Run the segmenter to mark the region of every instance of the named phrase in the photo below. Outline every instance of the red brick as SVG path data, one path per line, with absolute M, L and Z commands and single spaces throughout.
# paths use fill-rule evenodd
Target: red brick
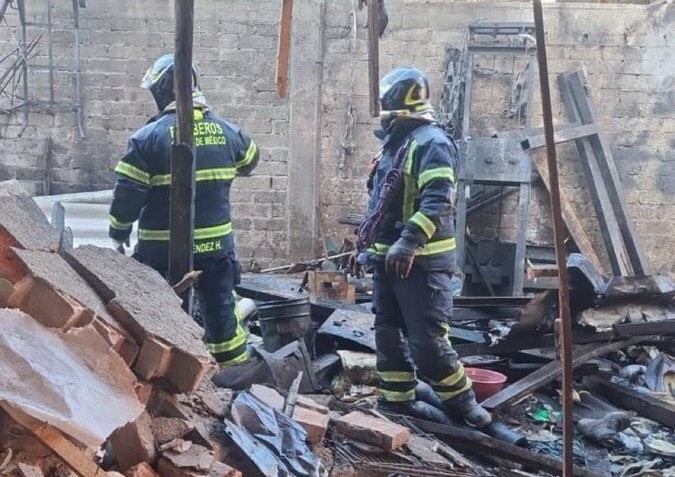
M 150 380 L 164 375 L 170 363 L 171 357 L 171 349 L 170 345 L 163 343 L 158 340 L 147 337 L 144 341 L 141 347 L 135 364 L 133 368 L 135 373 L 143 380 Z
M 99 333 L 108 343 L 125 361 L 129 366 L 134 360 L 138 352 L 138 346 L 135 341 L 119 322 L 107 311 L 104 302 L 80 275 L 59 255 L 55 253 L 40 251 L 12 249 L 18 261 L 22 264 L 27 275 L 52 289 L 58 295 L 68 297 L 68 301 L 74 302 L 78 307 L 87 310 L 82 314 L 88 317 L 94 317 L 94 326 Z
M 156 451 L 154 443 L 154 436 L 152 430 L 152 419 L 148 413 L 144 412 L 135 420 L 118 429 L 111 435 L 110 440 L 119 466 L 122 471 L 126 471 L 135 465 L 144 462 L 154 463 L 156 455 Z
M 296 403 L 296 407 L 301 407 L 312 410 L 319 413 L 327 415 L 330 411 L 328 407 L 322 405 L 311 399 L 301 395 L 297 397 Z
M 253 384 L 250 389 L 250 393 L 264 403 L 273 408 L 282 412 L 285 401 L 282 395 L 272 388 L 263 385 Z
M 152 394 L 153 390 L 153 386 L 149 383 L 138 382 L 135 387 L 135 391 L 138 398 L 141 403 L 146 407 L 150 401 Z
M 146 462 L 142 462 L 130 468 L 125 474 L 126 477 L 160 477 L 158 473 Z
M 129 367 L 133 365 L 139 353 L 139 346 L 131 336 L 124 330 L 111 325 L 107 322 L 96 315 L 93 325 L 96 330 L 104 339 L 122 358 Z
M 46 327 L 55 328 L 66 330 L 72 327 L 79 327 L 84 326 L 93 321 L 93 313 L 80 305 L 76 301 L 54 289 L 45 282 L 27 275 L 14 286 L 14 291 L 8 300 L 8 306 L 19 309 L 31 316 Z
M 88 245 L 66 252 L 66 261 L 83 277 L 105 302 L 107 310 L 131 335 L 142 347 L 149 338 L 172 348 L 168 364 L 164 367 L 164 353 L 152 354 L 155 359 L 147 363 L 140 359 L 139 368 L 144 375 L 153 374 L 153 369 L 163 369 L 162 376 L 179 392 L 189 393 L 194 391 L 214 363 L 202 339 L 203 331 L 181 307 L 180 300 L 165 279 L 153 269 L 111 249 Z
M 307 433 L 307 441 L 314 445 L 320 443 L 324 437 L 329 423 L 329 419 L 328 415 L 296 405 L 293 414 L 293 419 L 297 421 L 305 430 Z
M 380 447 L 386 450 L 394 450 L 400 447 L 406 443 L 410 437 L 411 431 L 407 428 L 386 420 L 355 411 L 344 416 L 337 420 L 336 424 L 336 428 L 339 433 L 356 440 Z
M 171 355 L 171 360 L 169 366 L 164 375 L 180 392 L 189 393 L 194 392 L 199 386 L 202 379 L 215 364 L 210 355 L 196 355 L 185 351 L 179 348 L 173 348 Z

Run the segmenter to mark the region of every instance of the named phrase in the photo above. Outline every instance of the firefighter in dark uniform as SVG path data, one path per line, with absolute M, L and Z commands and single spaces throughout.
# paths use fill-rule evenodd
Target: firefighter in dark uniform
M 234 239 L 231 222 L 230 190 L 234 177 L 249 175 L 258 164 L 258 147 L 238 126 L 214 116 L 198 86 L 196 71 L 193 66 L 194 142 L 196 153 L 196 179 L 194 230 L 194 268 L 203 272 L 196 287 L 204 312 L 205 341 L 210 352 L 220 365 L 238 364 L 248 359 L 245 330 L 235 315 L 234 287 L 239 282 L 240 270 L 234 248 Z M 118 247 L 128 244 L 133 222 L 138 221 L 138 243 L 133 257 L 165 275 L 168 267 L 170 176 L 170 149 L 176 135 L 177 118 L 173 83 L 174 57 L 171 53 L 158 59 L 144 76 L 141 86 L 151 91 L 160 112 L 131 136 L 126 153 L 115 168 L 118 178 L 110 211 L 109 234 Z
M 452 313 L 451 278 L 456 265 L 455 249 L 454 202 L 459 156 L 455 143 L 434 120 L 426 77 L 417 68 L 404 67 L 395 69 L 383 78 L 380 85 L 382 129 L 375 133 L 381 141 L 381 150 L 369 180 L 370 196 L 368 216 L 376 212 L 387 174 L 394 166 L 395 157 L 402 158 L 400 165 L 401 179 L 390 206 L 381 211 L 383 215 L 374 241 L 365 253 L 366 261 L 374 265 L 374 302 L 380 405 L 404 412 L 416 403 L 415 389 L 418 377 L 430 384 L 441 401 L 447 413 L 463 419 L 472 426 L 483 427 L 491 422 L 491 415 L 477 404 L 471 382 L 449 340 L 449 317 Z

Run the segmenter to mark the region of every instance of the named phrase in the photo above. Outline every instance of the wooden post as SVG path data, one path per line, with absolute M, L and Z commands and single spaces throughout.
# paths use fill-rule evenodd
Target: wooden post
M 379 103 L 379 0 L 368 0 L 368 59 L 369 75 L 370 97 L 370 112 L 372 117 L 378 117 L 380 112 Z
M 276 85 L 278 97 L 283 98 L 287 97 L 289 74 L 289 63 L 291 44 L 291 39 L 293 4 L 293 0 L 283 0 L 282 6 L 278 40 L 276 62 Z
M 556 330 L 560 332 L 556 335 L 558 339 L 556 348 L 560 350 L 559 357 L 562 363 L 563 439 L 563 477 L 574 477 L 573 454 L 574 433 L 573 420 L 573 379 L 571 314 L 570 310 L 565 248 L 564 243 L 565 233 L 562 212 L 554 133 L 545 41 L 545 33 L 541 0 L 533 0 L 541 95 L 550 189 L 552 215 L 554 228 L 554 236 L 559 282 L 559 302 L 560 317 L 556 321 Z
M 173 286 L 192 270 L 193 237 L 194 225 L 194 195 L 195 159 L 193 147 L 193 129 L 194 125 L 192 91 L 193 82 L 192 61 L 194 0 L 174 0 L 176 23 L 175 44 L 174 86 L 177 106 L 177 133 L 171 151 L 170 232 L 169 253 L 169 281 Z M 189 309 L 189 293 L 184 302 L 186 309 Z

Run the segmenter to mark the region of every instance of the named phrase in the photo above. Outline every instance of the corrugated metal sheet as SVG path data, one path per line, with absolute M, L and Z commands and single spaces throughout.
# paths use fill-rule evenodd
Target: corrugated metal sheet
M 102 247 L 112 248 L 112 243 L 108 235 L 108 216 L 110 203 L 112 199 L 112 190 L 107 191 L 89 192 L 83 193 L 33 197 L 47 218 L 51 221 L 53 207 L 56 202 L 60 202 L 65 210 L 65 226 L 71 228 L 73 235 L 73 243 L 75 247 L 81 245 L 90 244 Z M 135 246 L 137 233 L 133 232 L 131 246 Z

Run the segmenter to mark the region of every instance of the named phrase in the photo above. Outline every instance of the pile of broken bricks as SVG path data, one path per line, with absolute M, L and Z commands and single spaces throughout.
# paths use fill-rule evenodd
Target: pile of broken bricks
M 13 181 L 0 183 L 0 390 L 0 428 L 8 432 L 0 432 L 0 476 L 80 475 L 84 477 L 122 473 L 128 477 L 232 477 L 255 474 L 257 470 L 224 432 L 233 392 L 215 387 L 209 378 L 216 369 L 202 340 L 202 329 L 182 310 L 180 299 L 157 272 L 114 250 L 85 246 L 72 250 L 62 246 L 61 236 L 50 224 L 30 197 Z M 313 462 L 321 462 L 312 449 L 328 450 L 325 437 L 330 426 L 333 434 L 392 452 L 408 441 L 410 430 L 379 417 L 353 412 L 342 416 L 306 396 L 296 396 L 292 413 L 294 426 Z M 248 391 L 267 411 L 282 413 L 287 400 L 273 388 L 255 385 Z
M 154 406 L 160 411 L 150 415 L 150 403 L 175 400 L 174 393 L 185 393 L 200 396 L 198 388 L 214 365 L 202 339 L 202 330 L 193 319 L 182 310 L 180 298 L 157 272 L 114 250 L 87 246 L 73 250 L 62 247 L 61 234 L 53 229 L 31 197 L 14 181 L 0 182 L 0 364 L 0 419 L 29 431 L 35 438 L 31 445 L 45 447 L 45 453 L 57 455 L 77 475 L 93 475 L 112 468 L 133 475 L 154 475 L 155 471 L 143 463 L 151 463 L 165 475 L 193 475 L 234 476 L 242 474 L 215 459 L 205 430 L 183 419 L 188 416 L 163 416 L 165 406 Z M 225 398 L 212 391 L 206 400 L 225 408 Z M 164 439 L 173 433 L 187 439 L 170 446 Z M 1 447 L 12 450 L 11 435 Z M 0 472 L 7 472 L 13 463 L 11 457 Z

